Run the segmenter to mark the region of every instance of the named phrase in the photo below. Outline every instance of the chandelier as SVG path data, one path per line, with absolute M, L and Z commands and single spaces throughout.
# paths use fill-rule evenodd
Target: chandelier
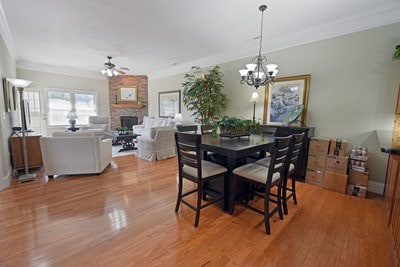
M 262 12 L 261 23 L 261 30 L 259 46 L 259 52 L 258 56 L 254 57 L 251 64 L 246 64 L 247 69 L 243 69 L 239 71 L 240 75 L 241 75 L 241 79 L 240 83 L 242 84 L 246 83 L 251 86 L 255 86 L 257 90 L 258 86 L 264 86 L 269 82 L 273 85 L 274 78 L 278 72 L 278 65 L 274 64 L 266 64 L 267 60 L 265 56 L 261 56 L 262 47 L 263 27 L 263 17 L 264 12 L 268 7 L 265 5 L 261 5 L 258 9 Z

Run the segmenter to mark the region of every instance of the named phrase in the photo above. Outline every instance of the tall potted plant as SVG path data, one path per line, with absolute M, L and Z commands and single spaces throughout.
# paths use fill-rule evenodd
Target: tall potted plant
M 187 73 L 184 77 L 185 81 L 182 83 L 183 91 L 183 102 L 187 109 L 193 112 L 192 115 L 196 118 L 194 119 L 202 124 L 213 124 L 217 121 L 228 106 L 228 98 L 222 91 L 224 84 L 222 78 L 221 68 L 217 66 L 206 72 L 202 72 L 200 67 L 193 66 L 191 73 Z
M 400 44 L 396 46 L 395 49 L 394 53 L 392 57 L 393 60 L 397 60 L 400 59 Z

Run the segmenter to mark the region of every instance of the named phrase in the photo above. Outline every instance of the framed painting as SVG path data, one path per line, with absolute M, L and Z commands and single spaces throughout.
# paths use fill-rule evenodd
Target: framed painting
M 159 92 L 158 96 L 159 108 L 159 117 L 174 117 L 176 113 L 181 113 L 181 92 L 182 91 L 179 90 L 175 91 Z
M 12 110 L 16 110 L 16 90 L 7 79 L 8 78 L 3 78 L 2 80 L 3 92 L 4 98 L 4 102 L 5 112 L 8 112 Z
M 120 90 L 120 97 L 121 101 L 137 101 L 137 88 L 135 87 L 131 87 L 125 88 L 127 87 L 121 87 Z
M 310 76 L 308 73 L 307 75 L 303 75 L 279 78 L 275 79 L 274 84 L 268 83 L 265 88 L 264 111 L 264 116 L 263 123 L 269 125 L 283 125 L 288 124 L 287 118 L 294 111 L 299 109 L 299 105 L 303 105 L 303 109 L 299 118 L 300 118 L 295 124 L 305 125 L 307 112 L 309 90 L 310 84 Z

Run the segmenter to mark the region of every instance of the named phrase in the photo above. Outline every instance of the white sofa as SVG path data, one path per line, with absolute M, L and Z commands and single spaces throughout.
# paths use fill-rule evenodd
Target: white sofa
M 44 174 L 50 176 L 58 175 L 100 173 L 111 163 L 112 155 L 112 139 L 106 139 L 102 140 L 101 136 L 96 136 L 92 133 L 87 131 L 81 132 L 55 132 L 52 137 L 40 137 L 40 144 L 43 161 L 44 170 Z
M 133 133 L 146 136 L 149 136 L 150 132 L 152 128 L 166 127 L 168 128 L 176 126 L 172 118 L 157 118 L 144 116 L 142 124 L 132 126 Z

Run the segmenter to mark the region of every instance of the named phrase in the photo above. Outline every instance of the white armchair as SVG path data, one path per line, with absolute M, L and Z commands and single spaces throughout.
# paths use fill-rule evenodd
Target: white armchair
M 169 127 L 152 128 L 149 134 L 142 135 L 137 137 L 137 153 L 138 157 L 146 160 L 153 161 L 166 159 L 172 157 L 176 156 L 176 147 L 174 137 L 175 130 L 173 127 Z
M 43 161 L 44 170 L 44 174 L 50 176 L 57 175 L 78 174 L 101 173 L 111 162 L 112 156 L 111 139 L 106 139 L 102 140 L 100 136 L 94 136 L 94 133 L 84 131 L 82 132 L 57 132 L 53 133 L 53 137 L 40 137 L 40 144 Z
M 113 138 L 113 134 L 109 131 L 109 117 L 107 116 L 89 116 L 89 126 L 83 129 L 86 131 L 92 132 L 95 136 L 99 136 L 103 138 Z

